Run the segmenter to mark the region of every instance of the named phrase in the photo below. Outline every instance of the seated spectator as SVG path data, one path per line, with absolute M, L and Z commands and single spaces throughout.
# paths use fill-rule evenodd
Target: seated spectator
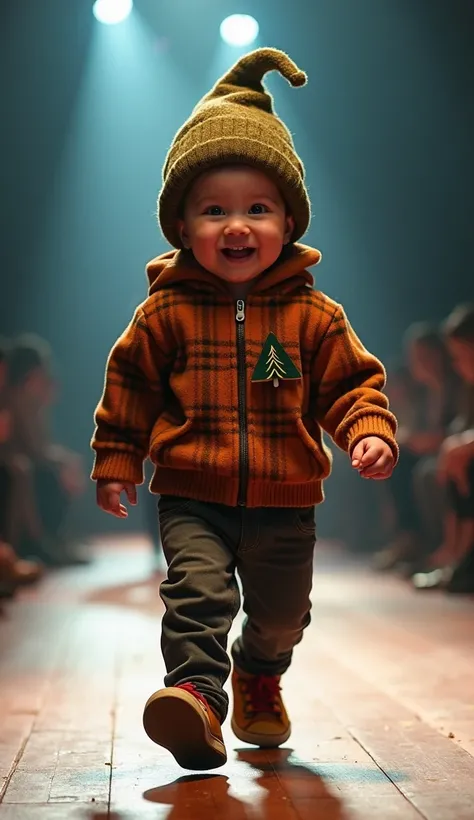
M 390 402 L 390 406 L 397 418 L 399 431 L 413 431 L 417 429 L 420 411 L 421 391 L 416 381 L 415 381 L 407 364 L 403 361 L 393 363 L 388 367 L 387 376 L 386 393 Z
M 421 323 L 409 327 L 405 337 L 405 348 L 409 372 L 418 389 L 416 396 L 416 408 L 406 425 L 401 424 L 397 437 L 400 447 L 400 458 L 396 469 L 386 485 L 394 509 L 395 525 L 395 537 L 388 547 L 375 554 L 373 561 L 375 569 L 384 570 L 418 563 L 428 551 L 423 524 L 414 490 L 414 479 L 417 470 L 422 470 L 430 458 L 436 457 L 455 414 L 458 386 L 443 337 L 438 329 L 428 324 Z
M 31 561 L 20 560 L 11 545 L 16 494 L 15 478 L 6 457 L 5 448 L 10 435 L 11 421 L 10 413 L 4 391 L 0 396 L 0 597 L 12 597 L 17 587 L 37 581 L 42 576 L 42 569 L 39 564 Z
M 33 335 L 27 335 L 17 339 L 10 349 L 7 361 L 9 396 L 13 422 L 12 441 L 12 450 L 16 458 L 22 459 L 31 466 L 36 503 L 42 528 L 41 547 L 37 541 L 34 546 L 38 551 L 33 553 L 47 564 L 60 565 L 82 563 L 86 560 L 68 544 L 64 537 L 64 527 L 71 500 L 84 490 L 85 482 L 81 460 L 77 454 L 54 442 L 50 431 L 51 409 L 56 397 L 57 386 L 53 376 L 51 350 L 45 340 Z
M 446 491 L 445 536 L 442 546 L 435 554 L 426 572 L 416 573 L 413 577 L 413 583 L 419 589 L 443 587 L 453 592 L 474 592 L 474 304 L 457 307 L 448 318 L 444 326 L 447 343 L 454 367 L 463 382 L 462 400 L 460 412 L 452 424 L 450 433 L 443 443 L 437 462 L 438 479 Z
M 397 418 L 399 435 L 407 435 L 417 429 L 420 410 L 420 388 L 414 380 L 407 364 L 402 360 L 395 360 L 387 366 L 387 381 L 385 391 L 389 400 L 391 409 Z M 374 522 L 375 526 L 378 530 L 377 536 L 380 544 L 380 531 L 386 535 L 398 531 L 398 519 L 390 488 L 386 486 L 388 482 L 374 482 L 376 492 L 378 497 L 377 506 L 380 512 L 378 524 Z M 375 563 L 379 560 L 380 553 L 376 553 Z M 366 529 L 367 515 L 364 515 L 364 524 Z

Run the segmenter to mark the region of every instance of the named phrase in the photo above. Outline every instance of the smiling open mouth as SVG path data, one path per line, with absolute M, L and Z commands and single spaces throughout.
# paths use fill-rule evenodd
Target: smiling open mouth
M 222 249 L 222 252 L 227 259 L 232 260 L 240 260 L 250 258 L 254 254 L 256 249 L 251 247 L 243 247 L 226 248 Z

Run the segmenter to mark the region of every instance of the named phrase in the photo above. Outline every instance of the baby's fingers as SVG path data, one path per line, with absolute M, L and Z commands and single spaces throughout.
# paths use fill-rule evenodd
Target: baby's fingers
M 360 475 L 365 478 L 382 479 L 386 478 L 392 473 L 394 457 L 389 453 L 384 453 L 375 460 L 360 471 Z
M 128 514 L 127 508 L 120 502 L 120 493 L 114 490 L 108 490 L 102 489 L 98 494 L 99 506 L 106 512 L 120 518 L 126 518 Z
M 375 446 L 369 446 L 365 451 L 359 460 L 359 463 L 357 468 L 361 473 L 372 466 L 378 462 L 380 455 L 379 449 Z

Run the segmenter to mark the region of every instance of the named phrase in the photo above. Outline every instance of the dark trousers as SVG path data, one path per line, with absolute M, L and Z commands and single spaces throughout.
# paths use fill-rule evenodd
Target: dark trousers
M 315 530 L 314 507 L 299 509 L 266 508 L 262 509 L 234 508 L 162 495 L 159 502 L 159 517 L 163 550 L 168 566 L 168 578 L 161 584 L 160 593 L 166 609 L 162 622 L 162 650 L 167 671 L 165 686 L 192 681 L 206 698 L 223 721 L 227 715 L 228 697 L 222 688 L 230 672 L 230 661 L 227 652 L 227 635 L 240 606 L 240 595 L 236 577 L 236 570 L 241 581 L 246 618 L 241 635 L 232 647 L 232 657 L 239 669 L 253 674 L 282 675 L 291 663 L 293 647 L 300 642 L 304 629 L 310 622 L 310 594 L 312 583 Z

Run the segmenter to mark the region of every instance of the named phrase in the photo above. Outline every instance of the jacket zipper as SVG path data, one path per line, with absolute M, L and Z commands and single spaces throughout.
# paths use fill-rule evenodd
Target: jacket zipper
M 249 465 L 248 440 L 247 414 L 246 403 L 246 371 L 245 348 L 245 302 L 238 299 L 236 304 L 237 342 L 238 387 L 239 429 L 239 481 L 238 506 L 246 506 Z

